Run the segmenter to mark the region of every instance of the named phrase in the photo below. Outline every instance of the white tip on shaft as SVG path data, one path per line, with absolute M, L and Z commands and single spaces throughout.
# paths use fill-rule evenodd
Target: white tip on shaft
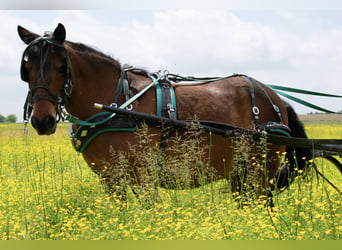
M 94 106 L 96 109 L 102 109 L 103 107 L 103 105 L 101 104 L 95 103 Z

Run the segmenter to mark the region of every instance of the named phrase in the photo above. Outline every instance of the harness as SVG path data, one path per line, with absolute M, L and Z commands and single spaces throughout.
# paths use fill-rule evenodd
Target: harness
M 103 112 L 96 114 L 85 121 L 80 120 L 76 117 L 72 116 L 64 111 L 64 106 L 68 103 L 71 96 L 73 87 L 71 79 L 71 64 L 67 49 L 61 43 L 51 38 L 51 34 L 46 34 L 42 37 L 39 37 L 29 43 L 23 54 L 21 62 L 20 74 L 22 80 L 29 83 L 29 75 L 26 68 L 27 59 L 33 52 L 39 55 L 40 68 L 37 70 L 37 74 L 29 89 L 24 106 L 23 119 L 24 117 L 25 131 L 33 110 L 33 102 L 41 100 L 47 100 L 56 106 L 58 117 L 57 122 L 61 119 L 79 125 L 78 131 L 74 132 L 71 127 L 70 133 L 74 147 L 77 151 L 82 152 L 91 141 L 98 135 L 105 132 L 118 131 L 135 131 L 137 126 L 142 121 L 126 116 L 121 116 L 111 112 Z M 157 102 L 157 116 L 169 118 L 170 121 L 177 121 L 176 101 L 174 91 L 170 82 L 191 81 L 211 82 L 238 76 L 243 77 L 250 85 L 250 92 L 252 104 L 252 112 L 254 119 L 254 128 L 257 132 L 266 131 L 272 134 L 281 134 L 289 137 L 291 133 L 290 129 L 286 126 L 283 123 L 279 109 L 272 101 L 270 97 L 260 84 L 249 76 L 236 74 L 224 77 L 209 77 L 201 78 L 187 77 L 171 74 L 164 72 L 164 74 L 156 73 L 149 75 L 153 82 L 133 97 L 129 98 L 129 84 L 127 80 L 126 72 L 135 69 L 131 67 L 124 67 L 120 76 L 120 80 L 118 85 L 112 107 L 117 107 L 117 100 L 122 93 L 127 101 L 118 108 L 132 110 L 132 103 L 152 87 L 155 86 Z M 52 51 L 57 49 L 62 50 L 65 55 L 65 59 L 63 72 L 64 76 L 64 85 L 60 92 L 59 97 L 50 89 L 49 84 L 45 78 L 44 70 L 48 55 Z M 323 108 L 283 92 L 284 91 L 304 94 L 342 98 L 342 96 L 328 94 L 274 85 L 267 85 L 280 95 L 306 106 L 328 113 L 338 113 Z M 256 103 L 254 91 L 256 87 L 261 89 L 264 93 L 270 104 L 277 116 L 277 121 L 271 121 L 264 124 L 259 124 L 259 109 Z M 163 147 L 163 142 L 167 141 L 168 134 L 165 128 L 162 131 L 162 140 L 161 147 Z M 38 94 L 34 93 L 39 89 L 44 89 L 48 94 Z M 216 122 L 211 122 L 211 126 L 215 126 Z M 169 124 L 172 130 L 172 124 Z
M 257 81 L 250 77 L 245 75 L 238 74 L 237 76 L 240 76 L 244 78 L 250 85 L 250 89 L 249 89 L 251 97 L 252 105 L 252 113 L 254 117 L 254 129 L 259 132 L 261 132 L 266 131 L 267 133 L 276 134 L 281 134 L 288 137 L 291 137 L 291 131 L 289 127 L 284 124 L 281 115 L 279 108 L 277 105 L 275 105 L 273 101 L 269 95 L 265 90 Z M 262 124 L 258 123 L 260 111 L 256 104 L 255 95 L 255 90 L 254 85 L 260 89 L 263 92 L 271 106 L 277 118 L 277 121 L 270 121 L 266 123 Z
M 24 106 L 23 120 L 26 126 L 31 116 L 33 109 L 33 102 L 41 100 L 46 100 L 57 106 L 58 120 L 62 117 L 62 110 L 65 104 L 67 104 L 70 98 L 72 91 L 73 86 L 71 80 L 71 64 L 69 56 L 67 51 L 64 45 L 54 40 L 48 35 L 37 38 L 30 43 L 23 53 L 20 71 L 21 79 L 29 84 L 29 75 L 27 71 L 26 66 L 27 60 L 31 53 L 31 49 L 35 46 L 39 49 L 40 61 L 40 67 L 38 71 L 35 79 L 32 85 L 29 89 Z M 64 85 L 60 93 L 59 97 L 51 90 L 47 81 L 45 78 L 44 70 L 48 54 L 55 48 L 63 50 L 66 55 L 64 66 L 65 66 L 64 72 Z M 35 91 L 39 89 L 43 89 L 47 91 L 49 95 L 35 94 Z
M 128 116 L 116 115 L 115 113 L 101 112 L 92 116 L 85 121 L 82 121 L 75 117 L 67 115 L 65 119 L 71 122 L 69 132 L 73 146 L 77 152 L 83 152 L 92 140 L 99 135 L 106 132 L 115 132 L 119 131 L 134 132 L 138 126 L 142 123 L 142 121 Z M 153 82 L 137 94 L 130 98 L 129 84 L 127 78 L 127 72 L 136 70 L 132 67 L 124 67 L 120 75 L 120 77 L 115 94 L 114 101 L 110 106 L 115 108 L 118 107 L 117 102 L 121 94 L 124 95 L 126 102 L 119 107 L 128 110 L 132 110 L 132 103 L 152 87 L 155 86 L 157 103 L 157 116 L 176 120 L 177 118 L 176 100 L 174 90 L 171 83 L 167 78 L 165 74 L 160 74 L 160 72 L 149 75 L 152 81 Z M 162 128 L 161 149 L 164 150 L 168 138 L 169 128 Z M 73 131 L 72 124 L 76 124 L 80 125 L 76 132 Z M 146 124 L 152 126 L 156 126 L 156 124 L 146 121 L 145 122 Z
M 119 115 L 109 112 L 104 112 L 98 113 L 83 121 L 63 111 L 65 104 L 68 103 L 72 93 L 73 86 L 71 80 L 71 62 L 67 51 L 64 45 L 54 40 L 48 34 L 43 37 L 38 37 L 30 43 L 23 53 L 21 64 L 20 72 L 22 80 L 29 83 L 29 76 L 26 68 L 26 64 L 29 56 L 34 52 L 39 55 L 40 67 L 37 72 L 36 77 L 29 89 L 24 106 L 23 119 L 24 117 L 25 129 L 33 110 L 33 102 L 41 100 L 47 100 L 57 107 L 58 118 L 57 123 L 61 118 L 69 121 L 71 123 L 69 131 L 72 143 L 76 151 L 83 152 L 92 140 L 102 133 L 122 131 L 132 132 L 136 131 L 137 126 L 141 124 L 141 120 L 127 116 Z M 179 77 L 178 78 L 166 71 L 162 74 L 161 72 L 154 73 L 149 76 L 153 82 L 133 97 L 130 97 L 129 83 L 127 79 L 127 72 L 136 70 L 134 67 L 124 66 L 121 72 L 114 99 L 111 105 L 116 109 L 118 100 L 121 95 L 125 96 L 125 103 L 119 107 L 125 109 L 132 110 L 132 103 L 152 87 L 154 86 L 156 91 L 157 109 L 157 116 L 167 118 L 172 121 L 177 121 L 177 111 L 175 93 L 169 76 L 173 77 L 173 81 L 176 82 L 180 79 L 189 81 L 189 78 Z M 277 106 L 273 104 L 272 100 L 263 88 L 254 79 L 244 75 L 232 75 L 242 77 L 249 82 L 252 105 L 252 111 L 254 118 L 254 126 L 257 131 L 279 132 L 290 136 L 289 128 L 282 123 L 281 115 Z M 60 92 L 59 97 L 51 90 L 45 77 L 44 70 L 48 55 L 53 49 L 61 49 L 65 55 L 64 85 Z M 259 111 L 255 101 L 254 86 L 259 87 L 265 94 L 277 115 L 279 121 L 258 125 Z M 160 147 L 162 153 L 165 149 L 170 132 L 173 130 L 172 124 L 167 126 L 162 126 L 162 131 Z M 211 78 L 199 79 L 191 78 L 190 81 L 203 80 L 208 82 L 218 80 L 221 78 Z M 49 94 L 34 94 L 39 89 L 44 89 Z M 72 128 L 72 124 L 80 125 L 75 133 Z M 156 126 L 156 124 L 147 124 L 151 126 Z M 35 47 L 37 51 L 31 51 Z
M 134 132 L 138 126 L 142 123 L 142 120 L 128 116 L 107 112 L 101 112 L 92 116 L 85 121 L 82 121 L 73 116 L 67 115 L 66 119 L 75 124 L 80 125 L 75 133 L 72 129 L 72 124 L 70 126 L 69 133 L 74 147 L 77 152 L 83 152 L 92 140 L 97 136 L 106 132 L 115 132 L 119 131 Z M 129 83 L 127 79 L 127 71 L 135 71 L 135 68 L 124 66 L 122 70 L 115 94 L 114 101 L 110 106 L 114 108 L 118 107 L 117 102 L 121 94 L 125 97 L 126 102 L 120 106 L 121 109 L 132 110 L 132 102 L 137 99 L 153 86 L 155 87 L 157 104 L 157 117 L 166 118 L 171 121 L 177 121 L 177 115 L 176 100 L 171 81 L 168 77 L 168 72 L 161 73 L 159 72 L 148 75 L 153 82 L 133 97 L 129 97 Z M 290 129 L 283 123 L 279 109 L 274 103 L 263 87 L 252 78 L 245 75 L 233 75 L 242 77 L 250 83 L 250 91 L 252 103 L 252 113 L 254 117 L 254 129 L 259 132 L 264 131 L 271 133 L 284 135 L 290 137 L 291 133 Z M 265 124 L 258 124 L 259 114 L 259 109 L 256 104 L 255 95 L 255 87 L 261 88 L 277 116 L 278 121 L 271 121 Z M 173 130 L 172 123 L 161 127 L 162 132 L 160 146 L 161 152 L 163 152 L 166 146 L 170 134 Z M 149 126 L 159 126 L 159 124 L 144 120 Z
M 136 131 L 137 126 L 141 124 L 141 120 L 127 116 L 119 115 L 109 112 L 104 112 L 98 113 L 83 121 L 63 111 L 64 105 L 68 103 L 71 96 L 73 86 L 71 80 L 71 62 L 67 51 L 64 45 L 54 40 L 48 34 L 43 37 L 38 37 L 30 43 L 23 53 L 21 64 L 20 72 L 22 80 L 29 83 L 29 76 L 26 69 L 26 65 L 28 58 L 32 52 L 31 50 L 36 46 L 36 52 L 40 57 L 40 66 L 35 79 L 29 89 L 24 106 L 24 117 L 25 129 L 33 110 L 33 102 L 41 100 L 47 100 L 57 106 L 58 122 L 60 118 L 67 120 L 71 123 L 69 131 L 72 143 L 77 152 L 83 152 L 92 140 L 102 133 L 122 131 L 132 132 Z M 166 71 L 163 73 L 159 72 L 148 75 L 153 82 L 133 97 L 130 97 L 129 83 L 127 79 L 127 72 L 137 70 L 136 68 L 129 66 L 124 66 L 121 72 L 114 99 L 111 105 L 116 109 L 118 100 L 122 94 L 125 98 L 125 102 L 118 108 L 132 110 L 132 103 L 136 100 L 154 85 L 156 91 L 157 109 L 157 116 L 167 118 L 172 121 L 177 121 L 177 111 L 175 94 L 171 83 L 181 80 L 190 81 L 204 81 L 209 82 L 219 80 L 223 78 L 188 78 L 177 76 L 170 74 Z M 273 104 L 272 100 L 263 88 L 252 78 L 248 76 L 235 74 L 224 78 L 237 76 L 242 77 L 249 82 L 252 105 L 252 111 L 254 118 L 254 126 L 257 131 L 264 131 L 285 134 L 289 136 L 290 132 L 289 128 L 283 124 L 279 110 L 277 106 Z M 60 92 L 60 96 L 58 96 L 50 89 L 49 84 L 45 78 L 44 70 L 48 55 L 53 49 L 61 49 L 65 55 L 64 85 Z M 258 125 L 259 113 L 259 109 L 256 104 L 254 90 L 256 86 L 263 91 L 277 115 L 279 121 L 270 122 L 266 124 Z M 162 131 L 160 147 L 162 152 L 165 149 L 170 132 L 173 130 L 172 124 L 167 126 L 162 126 Z M 44 95 L 35 93 L 38 89 L 42 89 L 46 90 L 48 94 Z M 80 125 L 75 133 L 72 128 L 72 124 Z M 156 124 L 147 124 L 151 126 L 156 126 Z

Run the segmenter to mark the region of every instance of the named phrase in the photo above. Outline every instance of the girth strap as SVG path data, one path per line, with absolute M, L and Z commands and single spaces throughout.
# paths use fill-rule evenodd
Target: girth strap
M 176 122 L 177 118 L 176 100 L 174 90 L 171 83 L 167 77 L 161 77 L 158 84 L 156 84 L 156 88 L 157 110 L 157 116 L 166 118 Z M 162 160 L 163 154 L 165 150 L 170 134 L 174 129 L 172 126 L 166 125 L 165 127 L 162 123 L 161 133 L 160 150 L 160 155 L 158 155 L 157 162 L 161 169 L 163 168 Z M 155 76 L 152 75 L 151 77 L 153 80 Z
M 156 84 L 156 88 L 157 110 L 157 116 L 169 118 L 172 120 L 176 120 L 177 118 L 176 101 L 174 90 L 171 83 L 166 77 L 163 78 L 159 80 L 159 84 Z

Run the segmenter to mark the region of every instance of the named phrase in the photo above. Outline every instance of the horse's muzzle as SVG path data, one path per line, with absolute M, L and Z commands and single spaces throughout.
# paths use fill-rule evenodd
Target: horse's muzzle
M 49 135 L 55 133 L 57 125 L 57 122 L 55 118 L 51 115 L 47 115 L 42 118 L 43 119 L 39 119 L 36 117 L 34 115 L 31 119 L 32 126 L 34 127 L 39 135 Z

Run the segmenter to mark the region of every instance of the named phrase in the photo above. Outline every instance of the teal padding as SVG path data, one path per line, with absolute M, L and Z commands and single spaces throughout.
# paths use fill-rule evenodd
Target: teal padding
M 161 117 L 159 116 L 161 116 L 162 106 L 162 98 L 161 87 L 158 81 L 158 84 L 155 85 L 156 91 L 157 108 L 157 116 Z
M 177 120 L 177 109 L 176 102 L 176 98 L 174 90 L 175 89 L 171 86 L 170 88 L 171 92 L 171 101 L 173 106 L 175 110 L 175 116 Z
M 281 129 L 270 129 L 269 131 L 273 133 L 280 133 L 288 137 L 292 137 L 291 136 L 288 132 Z
M 83 145 L 79 151 L 81 154 L 93 139 L 94 140 L 98 135 L 99 135 L 106 132 L 132 132 L 136 131 L 136 127 L 132 128 L 114 128 L 104 129 L 99 131 L 90 137 Z
M 156 93 L 157 107 L 157 116 L 161 117 L 162 113 L 162 88 L 159 83 L 158 79 L 152 76 L 149 77 L 155 82 Z M 171 85 L 170 87 L 171 103 L 175 109 L 175 114 L 177 120 L 177 116 L 176 99 L 174 89 Z

